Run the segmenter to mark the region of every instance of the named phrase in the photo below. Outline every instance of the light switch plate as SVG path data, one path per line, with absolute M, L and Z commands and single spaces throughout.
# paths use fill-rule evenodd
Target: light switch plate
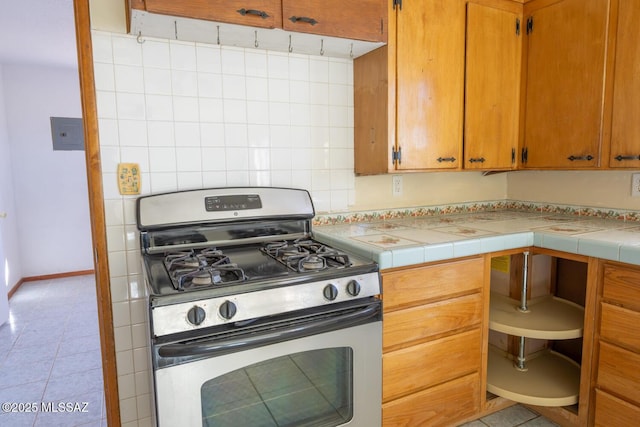
M 118 180 L 118 187 L 121 195 L 139 195 L 141 187 L 140 168 L 137 163 L 119 163 L 117 172 Z

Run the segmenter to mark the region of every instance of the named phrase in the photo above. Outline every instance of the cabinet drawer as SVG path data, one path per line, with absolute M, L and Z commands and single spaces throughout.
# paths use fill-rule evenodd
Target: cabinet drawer
M 640 365 L 640 355 L 635 353 L 601 341 L 600 346 L 600 353 L 597 382 L 597 385 L 601 388 L 617 395 L 623 396 L 632 403 L 640 406 L 640 371 L 638 368 Z
M 267 28 L 282 28 L 282 9 L 280 0 L 185 0 L 181 1 L 165 0 L 145 0 L 146 9 L 148 12 L 206 20 Z
M 595 394 L 595 426 L 609 427 L 612 426 L 631 426 L 636 424 L 640 418 L 640 408 L 625 401 L 615 397 L 605 392 L 596 389 Z
M 484 277 L 484 259 L 481 257 L 451 262 L 391 272 L 382 274 L 383 288 L 383 293 L 385 312 L 404 307 L 420 305 L 430 300 L 444 299 L 446 296 L 472 292 L 482 289 Z
M 283 27 L 285 30 L 372 41 L 386 41 L 387 21 L 387 3 L 383 0 L 361 0 L 357 2 L 347 2 L 340 0 L 309 0 L 302 2 L 298 0 L 282 0 Z
M 611 305 L 606 303 L 602 303 L 601 332 L 601 338 L 629 349 L 640 353 L 640 330 L 637 329 L 640 324 L 640 312 L 630 310 L 620 307 Z
M 479 412 L 480 404 L 480 379 L 478 373 L 470 375 L 457 379 L 391 402 L 382 405 L 383 427 L 449 425 L 457 420 L 468 418 Z
M 383 346 L 385 350 L 415 342 L 423 341 L 431 337 L 479 324 L 482 319 L 482 296 L 479 292 L 474 294 L 401 310 L 390 312 L 385 315 L 383 325 Z
M 603 299 L 640 312 L 640 270 L 610 265 L 605 265 L 604 274 L 604 278 Z
M 480 370 L 481 352 L 481 329 L 474 330 L 428 342 L 407 348 L 383 354 L 383 403 L 468 374 Z

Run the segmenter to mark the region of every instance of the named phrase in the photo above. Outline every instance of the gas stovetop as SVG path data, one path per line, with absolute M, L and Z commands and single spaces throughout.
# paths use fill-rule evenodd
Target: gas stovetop
M 271 188 L 223 188 L 162 194 L 138 198 L 138 227 L 141 232 L 141 244 L 153 331 L 157 335 L 165 335 L 287 312 L 373 297 L 381 293 L 378 267 L 375 262 L 330 246 L 313 238 L 311 223 L 314 213 L 309 193 L 303 190 Z
M 221 296 L 253 291 L 257 289 L 282 286 L 337 277 L 377 271 L 377 265 L 367 260 L 334 248 L 310 238 L 290 240 L 280 240 L 259 244 L 225 247 L 210 247 L 144 255 L 149 293 L 158 304 L 163 304 L 196 299 L 204 296 Z

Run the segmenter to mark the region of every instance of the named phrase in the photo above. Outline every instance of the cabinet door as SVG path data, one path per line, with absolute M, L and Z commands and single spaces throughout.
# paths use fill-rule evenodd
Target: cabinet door
M 383 0 L 362 0 L 355 2 L 348 2 L 337 0 L 310 0 L 306 1 L 292 0 L 282 0 L 283 27 L 285 30 L 370 41 L 386 41 L 387 27 L 387 3 Z
M 465 0 L 417 0 L 412 2 L 404 2 L 401 10 L 397 10 L 397 44 L 396 48 L 397 86 L 397 131 L 397 147 L 401 152 L 401 160 L 397 166 L 398 170 L 455 169 L 461 167 L 464 73 L 465 16 Z
M 523 166 L 530 168 L 592 168 L 598 166 L 601 136 L 606 32 L 608 18 L 609 0 L 563 0 L 530 13 L 526 23 L 528 38 L 525 132 L 523 156 Z
M 146 8 L 148 12 L 199 19 L 243 25 L 266 28 L 282 28 L 282 12 L 280 0 L 185 0 L 181 1 L 169 0 L 145 0 Z
M 640 100 L 637 95 L 640 91 L 640 27 L 638 23 L 640 19 L 640 3 L 636 1 L 619 1 L 618 25 L 616 43 L 613 100 L 611 151 L 609 163 L 609 167 L 640 167 L 640 105 Z
M 466 87 L 464 146 L 464 169 L 509 169 L 515 166 L 515 153 L 518 143 L 519 108 L 522 44 L 521 29 L 521 14 L 469 2 L 467 9 Z

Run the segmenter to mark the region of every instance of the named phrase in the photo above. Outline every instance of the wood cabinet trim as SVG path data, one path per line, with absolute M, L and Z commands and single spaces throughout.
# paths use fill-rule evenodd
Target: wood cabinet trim
M 94 259 L 100 337 L 107 424 L 117 426 L 121 424 L 113 324 L 105 217 L 97 113 L 93 63 L 93 52 L 90 22 L 90 0 L 74 0 L 74 14 L 76 31 L 78 62 L 85 146 L 85 158 L 87 169 L 88 191 Z

